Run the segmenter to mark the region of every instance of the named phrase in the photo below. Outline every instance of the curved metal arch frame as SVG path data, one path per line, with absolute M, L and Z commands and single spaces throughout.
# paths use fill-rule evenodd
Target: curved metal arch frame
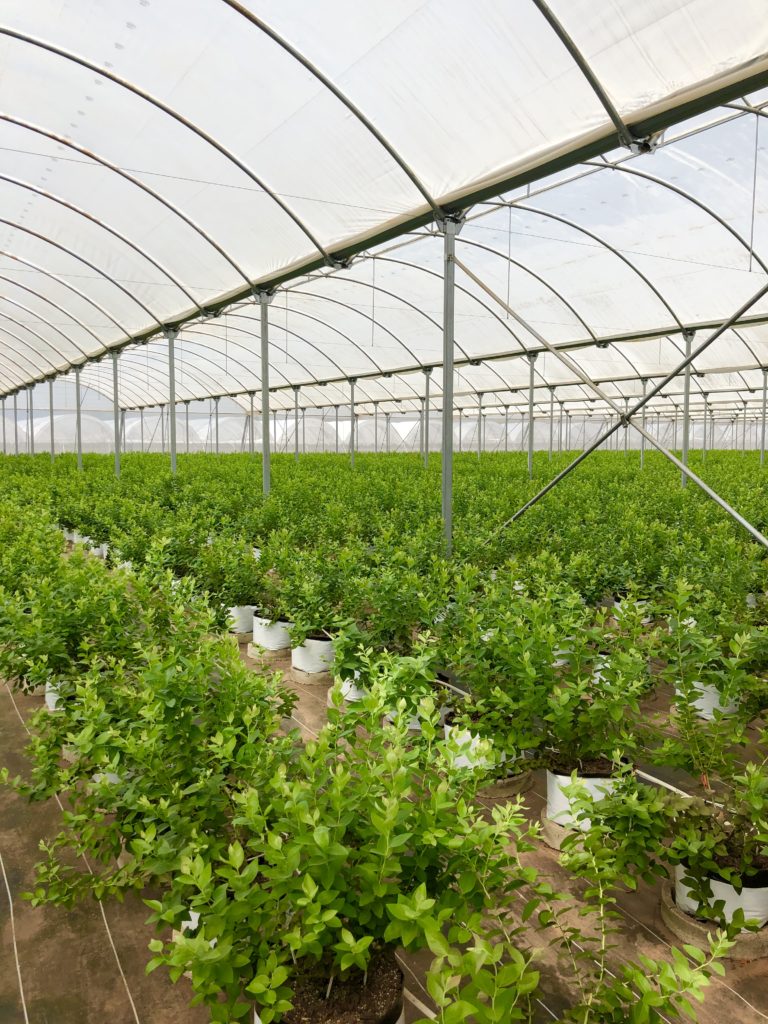
M 27 190 L 40 197 L 55 203 L 83 218 L 116 238 L 156 269 L 182 293 L 201 314 L 205 313 L 204 308 L 175 276 L 165 267 L 144 250 L 110 225 L 60 196 L 9 175 L 0 173 L 0 180 Z
M 768 266 L 755 250 L 738 231 L 708 205 L 687 191 L 647 172 L 628 166 L 624 163 L 615 164 L 608 162 L 598 163 L 594 161 L 586 161 L 585 165 L 601 170 L 611 170 L 649 181 L 675 194 L 699 208 L 733 236 L 740 245 L 753 257 L 764 272 L 768 275 Z
M 163 324 L 142 301 L 110 275 L 96 265 L 62 244 L 32 229 L 5 218 L 0 217 L 0 223 L 36 238 L 40 241 L 53 247 L 63 252 L 72 258 L 86 266 L 102 278 L 108 281 L 138 306 L 155 322 L 157 330 L 162 330 Z
M 303 221 L 262 179 L 226 147 L 204 130 L 158 98 L 142 89 L 137 85 L 93 63 L 83 56 L 64 49 L 46 40 L 0 25 L 0 35 L 40 49 L 77 65 L 101 77 L 126 90 L 167 115 L 217 151 L 244 174 L 288 216 L 304 235 L 327 264 L 332 265 L 333 259 Z
M 81 387 L 90 388 L 106 398 L 113 400 L 112 376 L 111 371 L 106 372 L 102 381 L 102 369 L 99 363 L 94 362 L 85 367 L 85 376 L 81 375 Z M 118 391 L 138 398 L 139 394 L 137 376 L 130 371 L 126 372 L 126 368 L 121 366 Z
M 273 28 L 236 0 L 221 0 L 224 4 L 236 12 L 257 28 L 287 53 L 332 93 L 375 139 L 408 178 L 429 206 L 437 218 L 441 218 L 444 214 L 416 173 L 398 152 L 356 104 L 311 61 L 288 42 Z
M 345 376 L 345 371 L 331 358 L 316 345 L 297 333 L 281 326 L 277 329 L 284 330 L 288 330 L 288 333 L 324 356 L 339 372 L 348 383 L 352 378 L 349 376 Z M 313 376 L 312 371 L 292 355 L 291 359 L 307 373 L 308 377 L 313 378 L 306 383 L 297 385 L 292 383 L 281 373 L 281 375 L 286 382 L 284 389 L 293 389 L 294 387 L 311 386 L 320 386 L 321 382 L 319 378 Z M 243 328 L 233 327 L 232 330 L 236 330 L 246 334 L 248 337 L 259 338 L 258 334 L 248 331 Z M 273 371 L 276 367 L 274 363 L 270 363 L 270 371 Z M 246 317 L 241 317 L 242 319 L 251 320 L 254 318 Z M 247 394 L 247 391 L 237 392 L 231 394 L 242 393 Z M 366 395 L 366 400 L 373 401 L 370 397 Z M 198 330 L 194 333 L 201 333 Z M 185 333 L 189 333 L 188 329 Z M 380 370 L 376 372 L 384 372 Z
M 0 273 L 0 281 L 10 285 L 34 296 L 42 302 L 49 305 L 62 314 L 88 334 L 100 347 L 102 343 L 96 334 L 84 323 L 80 319 L 45 295 Z M 78 344 L 73 342 L 73 343 L 80 353 L 85 359 L 89 358 L 87 354 Z M 6 301 L 12 301 L 5 296 Z
M 4 256 L 31 269 L 47 278 L 55 281 L 62 287 L 76 295 L 103 315 L 120 331 L 126 334 L 128 330 L 103 307 L 93 299 L 60 276 L 35 263 L 7 250 L 0 249 L 0 256 Z M 102 349 L 102 354 L 111 350 L 110 346 L 105 346 L 103 342 L 99 342 Z M 86 356 L 86 361 L 93 357 Z
M 0 111 L 0 122 L 5 122 L 22 128 L 81 154 L 98 165 L 114 173 L 155 200 L 189 227 L 219 254 L 243 280 L 247 286 L 251 287 L 252 283 L 246 273 L 221 245 L 188 215 L 168 199 L 135 176 L 94 151 L 80 145 L 74 141 L 42 127 Z
M 6 320 L 32 335 L 53 352 L 69 367 L 70 359 L 51 341 L 41 335 L 27 323 L 17 320 L 6 312 L 0 309 L 0 320 Z M 76 349 L 82 351 L 76 343 L 60 328 L 32 309 L 0 293 L 0 304 L 5 302 L 37 318 L 54 332 L 62 337 Z M 30 346 L 28 347 L 37 354 L 42 355 L 38 350 Z
M 377 373 L 383 376 L 387 371 L 376 362 L 365 349 L 360 346 L 339 329 L 330 323 L 297 310 L 288 308 L 289 313 L 299 313 L 326 326 L 350 343 L 353 348 L 366 356 L 375 368 Z M 318 347 L 302 336 L 282 325 L 271 325 L 277 330 L 285 330 L 322 354 L 339 372 L 348 382 L 353 376 L 357 380 L 354 373 L 350 374 L 343 370 L 341 366 Z M 374 320 L 373 322 L 392 337 L 396 342 L 400 343 L 398 338 L 384 325 Z M 227 315 L 231 317 L 245 319 L 253 322 L 257 322 L 255 318 L 245 316 L 241 313 Z M 307 374 L 314 377 L 313 384 L 320 384 L 320 378 L 313 374 L 307 369 Z M 356 312 L 355 307 L 346 307 Z M 418 395 L 414 387 L 414 395 Z
M 137 382 L 134 397 L 136 404 L 131 407 L 142 408 L 150 408 L 169 404 L 168 396 L 161 391 L 157 401 L 147 402 L 147 387 L 140 383 L 142 379 L 138 371 L 143 368 L 138 361 L 141 353 L 136 349 L 120 354 L 121 361 L 127 357 L 131 362 L 127 364 L 133 370 L 132 364 L 136 359 L 135 366 L 137 371 L 133 380 Z M 146 349 L 147 364 L 151 358 L 152 363 L 158 363 L 162 366 L 166 365 L 162 353 L 153 351 L 148 345 Z M 183 371 L 203 388 L 207 386 L 206 378 L 199 375 L 185 366 Z M 179 395 L 176 401 L 197 400 L 197 396 L 190 393 L 186 396 Z M 182 363 L 181 358 L 177 362 Z
M 549 290 L 575 317 L 592 339 L 597 343 L 597 337 L 592 329 L 571 303 L 563 296 L 561 292 L 552 285 L 543 277 L 518 261 L 493 248 L 472 240 L 458 236 L 456 240 L 463 245 L 467 245 L 478 248 L 498 256 L 527 273 Z M 617 354 L 621 356 L 639 376 L 639 370 L 622 350 L 616 349 Z M 585 397 L 588 397 L 584 388 L 583 384 L 578 385 L 585 391 Z

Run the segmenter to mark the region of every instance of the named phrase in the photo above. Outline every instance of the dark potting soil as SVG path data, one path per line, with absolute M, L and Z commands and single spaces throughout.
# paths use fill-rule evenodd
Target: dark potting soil
M 284 1024 L 396 1024 L 402 1010 L 402 997 L 403 977 L 392 950 L 386 949 L 374 955 L 369 964 L 367 984 L 363 985 L 363 973 L 354 969 L 345 981 L 335 980 L 328 999 L 325 998 L 329 975 L 320 965 L 312 972 L 296 976 L 291 980 L 294 987 L 293 1009 L 283 1017 Z
M 556 774 L 569 775 L 575 770 L 582 777 L 598 777 L 602 778 L 611 776 L 614 770 L 614 765 L 611 759 L 602 757 L 579 759 L 569 759 L 558 754 L 553 754 L 549 762 L 549 770 Z
M 744 888 L 759 888 L 768 887 L 768 856 L 758 855 L 752 859 L 752 867 L 756 872 L 749 875 L 743 874 L 740 879 Z M 721 867 L 739 870 L 742 860 L 737 854 L 732 855 L 717 856 L 713 859 Z

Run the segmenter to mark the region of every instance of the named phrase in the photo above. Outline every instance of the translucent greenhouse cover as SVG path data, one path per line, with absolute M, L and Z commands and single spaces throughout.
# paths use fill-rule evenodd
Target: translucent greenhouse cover
M 401 0 L 298 2 L 59 0 L 5 0 L 0 28 L 0 199 L 0 394 L 82 367 L 82 383 L 111 397 L 113 367 L 97 358 L 119 348 L 118 401 L 128 409 L 168 402 L 168 356 L 162 328 L 176 326 L 176 400 L 234 394 L 243 410 L 260 409 L 259 291 L 275 292 L 269 307 L 271 407 L 311 407 L 348 405 L 353 377 L 358 411 L 441 407 L 443 215 L 467 211 L 456 244 L 456 407 L 501 409 L 526 405 L 532 351 L 536 408 L 556 403 L 608 408 L 574 369 L 574 362 L 613 400 L 640 396 L 644 384 L 671 372 L 684 356 L 686 330 L 703 339 L 768 282 L 768 20 L 764 0 L 550 0 Z M 694 362 L 694 395 L 741 402 L 760 392 L 768 359 L 768 298 L 762 298 Z M 674 405 L 683 386 L 673 382 L 664 395 Z M 570 355 L 565 363 L 547 345 Z

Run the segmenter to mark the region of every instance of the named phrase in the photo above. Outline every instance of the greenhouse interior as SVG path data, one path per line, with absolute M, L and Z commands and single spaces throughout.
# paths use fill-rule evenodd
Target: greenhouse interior
M 768 1022 L 768 18 L 765 0 L 373 0 L 282 0 L 6 0 L 0 20 L 0 679 L 0 1024 L 659 1024 Z

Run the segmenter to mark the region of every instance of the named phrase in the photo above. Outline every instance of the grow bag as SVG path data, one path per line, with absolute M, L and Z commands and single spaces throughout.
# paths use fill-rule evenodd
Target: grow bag
M 547 770 L 546 774 L 547 786 L 547 796 L 546 815 L 549 820 L 563 828 L 573 830 L 580 829 L 587 831 L 590 825 L 589 819 L 577 820 L 572 808 L 572 802 L 564 790 L 573 783 L 570 775 L 557 774 Z M 615 786 L 615 781 L 609 776 L 579 776 L 579 780 L 594 800 L 602 800 Z
M 228 609 L 228 625 L 229 631 L 237 634 L 250 633 L 253 628 L 253 621 L 255 608 L 251 605 L 244 606 L 233 606 Z
M 712 900 L 713 904 L 721 900 L 724 902 L 724 915 L 729 922 L 737 909 L 743 909 L 746 920 L 756 920 L 761 928 L 768 922 L 768 885 L 752 886 L 744 885 L 739 894 L 731 884 L 720 879 L 710 878 L 709 880 L 713 895 Z M 692 916 L 697 917 L 698 902 L 691 894 L 691 890 L 683 881 L 686 871 L 685 865 L 677 864 L 674 870 L 674 885 L 675 903 L 679 909 Z
M 329 672 L 333 663 L 334 655 L 333 641 L 329 639 L 315 639 L 307 638 L 304 643 L 296 647 L 292 648 L 291 655 L 292 668 L 307 674 L 316 674 Z
M 254 614 L 252 620 L 253 635 L 252 640 L 254 645 L 270 651 L 279 651 L 291 647 L 289 629 L 292 623 L 282 620 L 274 622 Z

